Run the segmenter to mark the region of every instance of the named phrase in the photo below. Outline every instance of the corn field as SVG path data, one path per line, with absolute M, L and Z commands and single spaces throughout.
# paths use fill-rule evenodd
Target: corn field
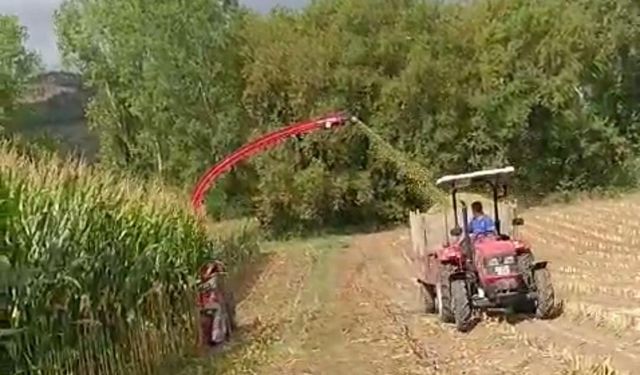
M 56 158 L 23 157 L 7 145 L 0 145 L 0 226 L 3 236 L 0 258 L 1 280 L 0 286 L 2 373 L 33 374 L 148 374 L 164 358 L 193 350 L 196 343 L 193 289 L 198 265 L 211 258 L 222 259 L 232 269 L 253 256 L 258 249 L 259 230 L 257 225 L 248 221 L 217 225 L 213 234 L 194 219 L 183 202 L 189 201 L 179 193 L 169 191 L 158 184 L 144 183 Z

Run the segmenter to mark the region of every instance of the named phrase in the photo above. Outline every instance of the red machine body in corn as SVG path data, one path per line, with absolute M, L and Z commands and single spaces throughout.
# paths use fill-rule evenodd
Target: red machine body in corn
M 198 286 L 197 304 L 200 314 L 201 342 L 202 346 L 214 346 L 225 342 L 236 328 L 235 315 L 235 304 L 233 293 L 226 288 L 225 279 L 226 274 L 223 263 L 215 260 L 202 266 L 200 270 L 200 280 Z

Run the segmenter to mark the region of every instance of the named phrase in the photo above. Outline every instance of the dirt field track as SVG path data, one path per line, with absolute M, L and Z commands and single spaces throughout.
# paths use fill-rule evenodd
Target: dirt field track
M 564 311 L 560 317 L 549 321 L 518 320 L 509 322 L 487 318 L 468 334 L 459 334 L 452 326 L 439 323 L 437 318 L 421 313 L 413 271 L 402 255 L 404 247 L 410 246 L 408 229 L 369 235 L 330 238 L 289 244 L 274 250 L 261 273 L 239 305 L 240 319 L 245 328 L 242 336 L 226 354 L 224 373 L 357 375 L 374 374 L 640 374 L 640 216 L 640 196 L 636 195 L 622 200 L 602 201 L 530 210 L 523 215 L 526 221 L 523 236 L 534 244 L 538 259 L 549 259 L 557 295 L 564 302 Z M 610 369 L 606 363 L 605 357 L 610 357 Z

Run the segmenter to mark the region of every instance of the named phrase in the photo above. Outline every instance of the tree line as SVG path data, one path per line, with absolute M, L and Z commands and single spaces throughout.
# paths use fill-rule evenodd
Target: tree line
M 207 167 L 251 138 L 287 123 L 343 108 L 355 114 L 391 144 L 425 166 L 434 175 L 510 164 L 517 167 L 519 188 L 529 194 L 635 185 L 638 174 L 640 122 L 640 6 L 632 0 L 483 0 L 450 3 L 433 0 L 316 0 L 300 11 L 277 9 L 266 15 L 257 14 L 231 1 L 205 0 L 66 0 L 55 16 L 59 42 L 66 63 L 80 71 L 94 95 L 86 114 L 101 140 L 100 162 L 144 176 L 159 176 L 172 183 L 189 188 Z M 225 177 L 209 196 L 209 211 L 221 216 L 255 215 L 275 231 L 355 224 L 403 221 L 408 209 L 419 203 L 402 171 L 375 153 L 368 136 L 351 130 L 309 136 L 258 157 Z

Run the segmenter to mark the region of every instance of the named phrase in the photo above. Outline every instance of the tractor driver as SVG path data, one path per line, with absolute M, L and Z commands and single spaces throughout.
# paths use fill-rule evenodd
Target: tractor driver
M 482 203 L 478 201 L 474 201 L 471 206 L 473 218 L 471 220 L 468 227 L 470 233 L 475 239 L 479 236 L 487 235 L 495 233 L 495 222 L 490 216 L 486 215 L 483 211 Z

